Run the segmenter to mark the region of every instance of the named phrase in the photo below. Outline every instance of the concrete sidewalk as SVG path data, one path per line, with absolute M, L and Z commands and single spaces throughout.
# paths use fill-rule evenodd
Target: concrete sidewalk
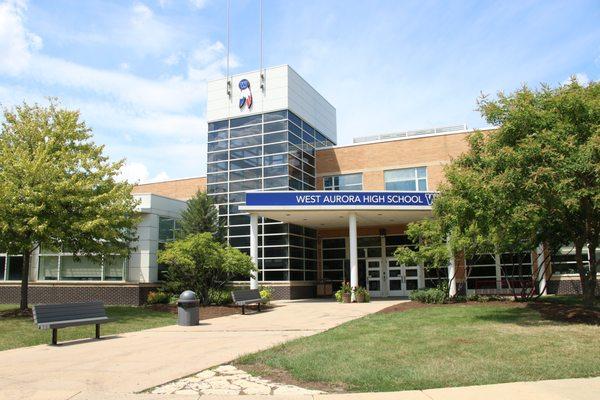
M 151 395 L 147 394 L 125 395 L 110 398 L 114 400 L 596 400 L 600 399 L 600 378 L 584 378 L 578 379 L 551 380 L 532 382 L 521 382 L 489 385 L 433 389 L 417 391 L 366 393 L 333 394 L 309 396 L 205 396 L 169 395 Z M 72 400 L 103 400 L 108 398 L 105 393 L 82 393 L 72 398 Z
M 170 326 L 106 337 L 101 340 L 87 340 L 65 343 L 56 347 L 45 345 L 16 349 L 0 352 L 0 399 L 66 399 L 94 393 L 102 393 L 105 399 L 116 398 L 162 384 L 232 360 L 244 354 L 258 351 L 289 340 L 318 333 L 348 321 L 375 312 L 399 302 L 399 300 L 380 300 L 368 303 L 350 305 L 314 299 L 299 301 L 275 302 L 276 307 L 258 314 L 234 315 L 209 320 L 196 327 Z

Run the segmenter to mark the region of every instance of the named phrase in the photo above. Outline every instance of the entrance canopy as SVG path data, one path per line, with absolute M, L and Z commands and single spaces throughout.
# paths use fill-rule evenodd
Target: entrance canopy
M 421 219 L 431 215 L 431 207 L 435 192 L 358 191 L 257 191 L 246 193 L 246 204 L 238 209 L 250 213 L 250 255 L 254 263 L 258 266 L 258 216 L 318 229 L 348 227 L 350 254 L 350 284 L 354 289 L 358 284 L 357 226 L 381 226 L 401 224 Z M 255 272 L 250 280 L 250 288 L 255 289 L 259 288 Z
M 435 193 L 431 192 L 362 191 L 256 191 L 246 193 L 246 205 L 240 206 L 240 210 L 275 220 L 318 229 L 337 228 L 349 227 L 349 218 L 351 214 L 355 214 L 358 226 L 382 226 L 394 224 L 404 224 L 431 216 L 431 206 Z

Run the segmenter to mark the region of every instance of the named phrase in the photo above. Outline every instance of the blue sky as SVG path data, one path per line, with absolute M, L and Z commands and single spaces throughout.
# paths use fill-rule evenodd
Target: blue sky
M 392 131 L 466 123 L 472 128 L 486 125 L 475 110 L 478 94 L 512 90 L 525 83 L 534 87 L 543 81 L 557 86 L 575 73 L 582 82 L 600 79 L 600 5 L 599 1 L 438 1 L 264 0 L 264 65 L 290 64 L 337 108 L 338 143 L 349 144 L 353 137 Z M 58 97 L 65 107 L 80 109 L 85 120 L 93 129 L 96 141 L 103 144 L 113 159 L 128 158 L 123 176 L 135 182 L 204 175 L 206 167 L 206 125 L 205 116 L 206 80 L 225 75 L 226 0 L 121 0 L 117 1 L 75 0 L 0 0 L 0 103 L 6 107 L 23 101 L 44 103 L 47 96 Z M 233 73 L 259 68 L 259 0 L 232 0 L 231 50 Z

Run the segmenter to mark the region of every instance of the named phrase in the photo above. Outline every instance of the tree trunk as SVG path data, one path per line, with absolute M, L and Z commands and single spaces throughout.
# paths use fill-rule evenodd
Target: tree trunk
M 22 251 L 23 257 L 22 279 L 21 282 L 20 305 L 20 310 L 23 312 L 28 309 L 28 292 L 30 261 L 30 250 Z
M 590 245 L 588 248 L 589 256 L 589 268 L 590 270 L 585 283 L 587 287 L 583 291 L 583 304 L 585 308 L 593 308 L 595 301 L 596 290 L 597 284 L 597 262 L 595 253 L 596 249 L 596 245 Z
M 590 258 L 590 271 L 586 271 L 583 264 L 583 242 L 575 242 L 575 252 L 577 267 L 579 272 L 582 291 L 582 296 L 583 306 L 586 308 L 592 308 L 594 303 L 596 283 L 595 265 L 593 268 Z M 592 268 L 594 272 L 592 275 Z

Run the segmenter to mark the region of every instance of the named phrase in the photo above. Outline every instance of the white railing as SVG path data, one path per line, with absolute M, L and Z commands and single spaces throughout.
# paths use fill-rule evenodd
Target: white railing
M 431 135 L 467 130 L 467 124 L 463 124 L 459 125 L 447 126 L 440 127 L 436 127 L 427 129 L 395 132 L 377 135 L 358 137 L 353 139 L 353 143 L 361 143 L 384 140 L 391 139 L 410 137 L 414 136 Z

